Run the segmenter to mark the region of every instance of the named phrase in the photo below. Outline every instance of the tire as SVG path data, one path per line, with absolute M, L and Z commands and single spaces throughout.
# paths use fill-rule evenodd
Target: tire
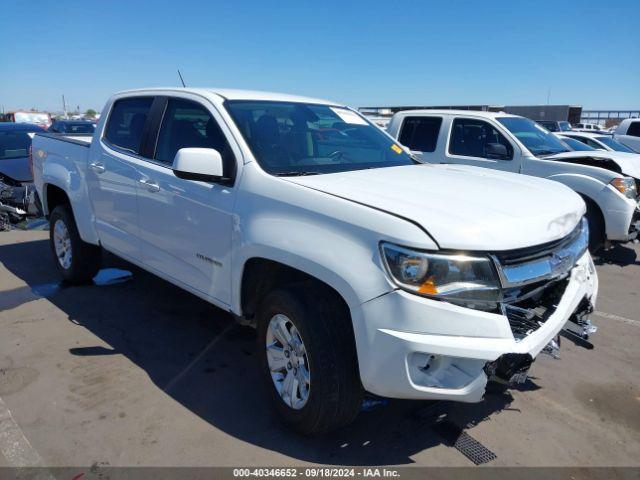
M 64 281 L 71 284 L 80 284 L 89 283 L 100 269 L 101 261 L 101 251 L 100 247 L 84 242 L 79 235 L 71 208 L 68 204 L 56 206 L 50 216 L 50 244 L 56 265 Z M 68 258 L 66 252 L 70 253 Z
M 323 292 L 324 288 L 313 282 L 303 283 L 275 290 L 266 295 L 257 312 L 258 328 L 258 350 L 266 384 L 274 407 L 284 422 L 302 435 L 315 436 L 340 428 L 352 422 L 359 412 L 363 396 L 363 390 L 360 380 L 355 346 L 350 315 L 340 300 L 331 292 Z M 277 350 L 281 344 L 273 334 L 274 329 L 269 326 L 277 318 L 282 319 L 282 315 L 290 322 L 289 334 L 295 339 L 295 328 L 302 342 L 305 354 L 301 358 L 292 350 L 287 359 L 289 369 L 273 375 L 284 377 L 280 383 L 273 377 L 269 362 L 267 341 Z M 296 372 L 295 364 L 301 372 L 303 363 L 308 366 L 309 380 L 308 396 L 303 402 L 303 382 L 299 380 L 295 394 L 287 399 L 279 393 L 276 384 L 286 385 L 286 375 Z M 293 397 L 299 397 L 296 406 Z
M 598 206 L 591 199 L 584 198 L 587 207 L 586 216 L 589 227 L 589 250 L 594 253 L 601 249 L 604 245 L 606 240 L 604 219 Z

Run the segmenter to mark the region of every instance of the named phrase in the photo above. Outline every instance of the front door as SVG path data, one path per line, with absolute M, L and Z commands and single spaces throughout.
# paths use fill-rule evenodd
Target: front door
M 136 259 L 140 257 L 138 232 L 137 198 L 136 194 L 139 175 L 135 165 L 135 159 L 139 154 L 143 132 L 154 97 L 136 97 L 117 100 L 112 107 L 100 144 L 92 145 L 88 161 L 87 178 L 89 192 L 95 219 L 95 224 L 101 244 L 107 249 L 128 258 Z
M 139 179 L 138 190 L 138 205 L 141 246 L 144 263 L 153 269 L 224 304 L 230 303 L 230 286 L 231 238 L 233 226 L 232 209 L 235 191 L 232 184 L 235 170 L 234 155 L 212 112 L 202 104 L 184 98 L 168 98 L 155 144 L 149 152 L 150 159 L 138 162 Z M 171 168 L 176 152 L 185 147 L 213 148 L 219 151 L 225 164 L 225 177 L 229 177 L 229 182 L 215 183 L 181 179 L 175 176 Z

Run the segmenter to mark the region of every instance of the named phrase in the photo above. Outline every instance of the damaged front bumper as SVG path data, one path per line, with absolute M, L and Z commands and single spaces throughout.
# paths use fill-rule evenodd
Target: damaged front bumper
M 0 223 L 6 228 L 8 224 L 19 222 L 29 216 L 37 216 L 41 214 L 40 204 L 36 190 L 32 183 L 17 183 L 0 177 Z
M 365 389 L 378 395 L 395 398 L 451 400 L 465 402 L 477 402 L 482 400 L 489 376 L 508 382 L 523 380 L 531 363 L 559 334 L 573 317 L 577 326 L 585 319 L 584 305 L 594 306 L 597 295 L 598 281 L 590 254 L 585 252 L 565 280 L 563 293 L 537 329 L 532 330 L 525 335 L 515 335 L 513 324 L 506 315 L 475 310 L 410 294 L 402 291 L 395 291 L 367 302 L 352 312 L 356 336 L 361 379 Z

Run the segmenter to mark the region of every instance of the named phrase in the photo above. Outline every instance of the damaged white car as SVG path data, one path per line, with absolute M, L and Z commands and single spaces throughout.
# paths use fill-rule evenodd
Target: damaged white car
M 9 123 L 0 123 L 0 230 L 8 230 L 12 225 L 38 213 L 36 190 L 33 186 L 33 179 L 29 164 L 29 155 L 32 139 L 36 132 L 43 132 L 42 128 L 36 125 Z

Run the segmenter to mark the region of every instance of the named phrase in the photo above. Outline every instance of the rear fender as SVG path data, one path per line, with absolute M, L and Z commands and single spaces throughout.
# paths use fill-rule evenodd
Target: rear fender
M 41 199 L 44 213 L 48 216 L 51 212 L 47 200 L 47 190 L 50 185 L 56 186 L 64 191 L 69 199 L 80 237 L 87 243 L 98 245 L 99 240 L 95 226 L 91 204 L 88 194 L 85 173 L 79 169 L 79 163 L 84 167 L 84 162 L 74 161 L 56 154 L 48 153 L 42 173 L 43 194 Z

